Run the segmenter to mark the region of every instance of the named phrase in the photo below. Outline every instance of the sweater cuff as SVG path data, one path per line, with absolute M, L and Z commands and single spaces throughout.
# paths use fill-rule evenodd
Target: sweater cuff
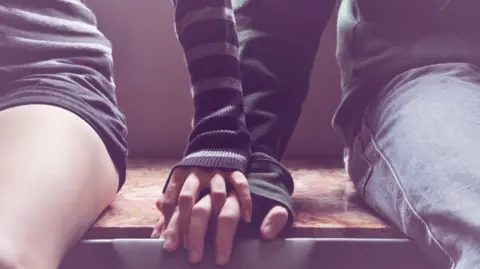
M 249 157 L 247 153 L 239 153 L 234 151 L 230 151 L 222 149 L 216 150 L 203 150 L 191 153 L 185 156 L 175 167 L 199 167 L 219 169 L 232 170 L 240 171 L 244 174 L 248 165 Z
M 248 166 L 249 160 L 249 153 L 240 153 L 235 151 L 231 151 L 223 149 L 216 150 L 202 150 L 191 153 L 187 155 L 178 163 L 173 167 L 165 183 L 163 189 L 163 193 L 166 188 L 175 169 L 181 167 L 185 168 L 192 167 L 199 167 L 209 169 L 227 170 L 232 171 L 237 171 L 241 172 L 245 174 Z
M 263 153 L 253 153 L 250 166 L 246 176 L 249 183 L 253 206 L 252 223 L 243 223 L 241 226 L 241 232 L 247 235 L 256 237 L 262 222 L 265 217 L 272 208 L 279 205 L 285 208 L 288 212 L 288 221 L 281 233 L 280 236 L 286 236 L 293 224 L 295 218 L 293 206 L 292 195 L 294 187 L 293 179 L 287 169 L 280 163 L 273 158 Z

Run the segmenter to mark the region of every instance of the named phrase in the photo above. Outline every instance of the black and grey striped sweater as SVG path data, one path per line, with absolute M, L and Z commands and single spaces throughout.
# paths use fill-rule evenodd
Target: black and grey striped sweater
M 190 135 L 184 158 L 175 167 L 200 167 L 241 171 L 247 176 L 253 201 L 253 222 L 239 229 L 251 233 L 259 230 L 250 228 L 251 225 L 259 226 L 267 212 L 275 205 L 283 205 L 289 212 L 288 228 L 293 221 L 294 215 L 290 196 L 293 191 L 293 181 L 289 173 L 275 158 L 279 158 L 282 154 L 272 154 L 277 151 L 257 151 L 251 154 L 251 149 L 257 148 L 254 144 L 261 141 L 253 141 L 246 124 L 244 108 L 244 93 L 242 87 L 241 68 L 239 56 L 239 43 L 231 0 L 174 0 L 175 10 L 175 26 L 179 41 L 183 49 L 189 73 L 194 104 L 194 114 L 193 129 Z M 259 124 L 260 138 L 274 130 L 272 127 L 265 132 L 263 124 Z M 274 134 L 268 144 L 284 137 Z M 265 119 L 258 122 L 257 116 L 253 116 L 257 125 Z M 277 121 L 268 117 L 268 126 L 272 125 L 271 120 Z M 263 77 L 264 71 L 260 71 Z
M 184 159 L 176 166 L 195 166 L 220 169 L 237 170 L 245 173 L 250 157 L 250 143 L 251 139 L 245 124 L 242 87 L 238 54 L 238 42 L 232 7 L 229 0 L 214 0 L 190 1 L 179 0 L 175 3 L 175 26 L 178 37 L 185 54 L 185 58 L 190 76 L 191 88 L 194 104 L 194 112 L 193 129 L 190 135 Z

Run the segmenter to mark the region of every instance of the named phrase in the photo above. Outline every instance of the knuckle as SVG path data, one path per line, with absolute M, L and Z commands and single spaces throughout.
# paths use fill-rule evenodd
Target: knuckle
M 171 174 L 170 178 L 167 177 L 165 182 L 164 183 L 163 188 L 166 192 L 167 191 L 174 188 L 179 180 L 178 175 L 177 176 L 174 172 L 173 174 Z
M 164 234 L 165 236 L 170 237 L 176 235 L 176 233 L 177 233 L 175 229 L 168 227 L 168 228 L 164 230 Z
M 160 199 L 163 203 L 174 203 L 175 199 L 175 192 L 174 194 L 173 189 L 167 189 Z
M 236 214 L 232 212 L 222 212 L 219 214 L 218 221 L 219 223 L 225 225 L 234 224 L 239 221 L 239 216 Z
M 236 187 L 241 189 L 244 190 L 248 190 L 249 188 L 248 182 L 245 180 L 237 180 L 235 183 Z
M 252 200 L 251 196 L 247 194 L 245 194 L 244 196 L 243 194 L 242 201 L 244 203 L 251 204 L 253 203 Z
M 231 173 L 230 176 L 236 180 L 240 180 L 241 181 L 246 180 L 246 178 L 244 174 L 238 171 L 235 171 Z
M 239 171 L 236 170 L 236 171 L 231 172 L 231 175 L 235 177 L 243 177 L 241 178 L 245 177 L 243 173 Z
M 224 178 L 222 174 L 217 172 L 213 174 L 212 179 L 219 179 L 223 180 Z
M 165 198 L 157 201 L 157 206 L 158 206 L 163 209 L 169 209 L 175 206 L 176 204 L 174 200 L 172 199 L 168 199 L 166 196 Z
M 215 176 L 211 178 L 211 184 L 212 188 L 223 190 L 225 189 L 225 180 L 222 176 L 218 175 L 215 175 Z
M 224 203 L 227 197 L 226 193 L 221 191 L 212 191 L 211 196 L 213 201 L 217 203 L 219 202 Z
M 224 183 L 222 187 L 222 184 L 216 183 L 212 183 L 210 190 L 211 190 L 211 193 L 226 193 L 226 187 Z
M 192 218 L 198 218 L 203 219 L 208 217 L 210 213 L 210 210 L 204 206 L 195 206 L 192 210 L 192 214 L 191 212 Z
M 217 175 L 210 177 L 210 183 L 212 187 L 221 188 L 225 186 L 226 182 L 225 178 L 222 176 L 217 174 Z
M 157 208 L 157 209 L 161 210 L 162 206 L 162 200 L 164 199 L 157 199 L 155 203 L 155 204 Z
M 179 195 L 179 204 L 188 204 L 192 202 L 193 202 L 193 198 L 192 196 L 188 194 L 183 194 L 183 193 Z
M 165 223 L 163 220 L 159 220 L 155 225 L 154 227 L 157 229 L 162 229 L 164 227 Z

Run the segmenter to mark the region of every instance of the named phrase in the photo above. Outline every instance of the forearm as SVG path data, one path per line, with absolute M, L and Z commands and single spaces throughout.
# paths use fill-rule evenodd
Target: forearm
M 281 205 L 289 210 L 289 224 L 293 223 L 294 215 L 292 199 L 294 184 L 291 174 L 280 162 L 300 115 L 302 106 L 308 92 L 310 75 L 322 34 L 335 4 L 334 0 L 317 1 L 291 0 L 284 2 L 253 0 L 233 0 L 239 36 L 239 48 L 247 125 L 252 137 L 252 159 L 247 176 L 252 194 L 256 200 L 254 212 L 259 220 L 275 205 Z
M 190 136 L 184 158 L 177 166 L 195 166 L 235 170 L 245 172 L 250 156 L 250 137 L 245 124 L 242 87 L 238 54 L 238 42 L 232 8 L 229 0 L 178 0 L 175 5 L 175 26 L 179 40 L 185 54 L 185 58 L 190 76 L 191 89 L 194 105 L 194 112 L 193 129 Z

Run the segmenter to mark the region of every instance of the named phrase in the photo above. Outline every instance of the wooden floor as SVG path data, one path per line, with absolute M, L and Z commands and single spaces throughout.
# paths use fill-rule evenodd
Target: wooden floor
M 296 219 L 291 237 L 324 238 L 403 238 L 396 229 L 392 228 L 376 217 L 372 213 L 361 201 L 344 171 L 338 164 L 322 161 L 286 161 L 285 163 L 291 171 L 295 181 L 294 204 L 296 212 Z M 112 238 L 144 238 L 148 237 L 159 215 L 154 203 L 161 192 L 161 188 L 174 162 L 170 160 L 130 160 L 126 184 L 118 195 L 116 200 L 88 233 L 85 238 L 105 239 Z

